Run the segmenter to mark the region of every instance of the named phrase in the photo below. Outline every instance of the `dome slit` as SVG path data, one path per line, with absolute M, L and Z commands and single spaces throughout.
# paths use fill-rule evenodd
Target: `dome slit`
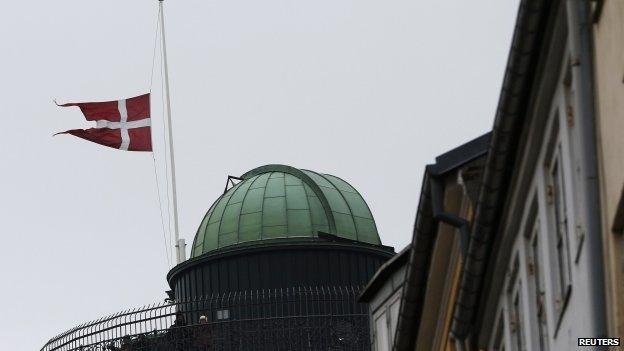
M 327 181 L 333 186 L 345 203 L 349 211 L 350 216 L 351 220 L 353 223 L 355 234 L 355 240 L 358 240 L 359 238 L 357 225 L 355 221 L 353 212 L 349 203 L 346 198 L 340 190 L 337 185 L 333 183 L 330 179 L 323 174 L 317 173 L 318 175 Z

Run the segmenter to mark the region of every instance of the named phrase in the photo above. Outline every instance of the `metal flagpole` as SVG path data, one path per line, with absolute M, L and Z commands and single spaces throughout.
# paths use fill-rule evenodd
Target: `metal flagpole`
M 178 212 L 177 207 L 177 198 L 175 174 L 175 166 L 174 155 L 173 138 L 171 116 L 170 95 L 166 47 L 163 2 L 165 0 L 159 0 L 159 5 L 160 23 L 163 54 L 164 75 L 165 87 L 165 94 L 167 114 L 170 157 L 172 189 L 173 197 L 174 227 L 176 255 L 176 262 L 179 264 L 185 260 L 185 240 L 179 238 Z

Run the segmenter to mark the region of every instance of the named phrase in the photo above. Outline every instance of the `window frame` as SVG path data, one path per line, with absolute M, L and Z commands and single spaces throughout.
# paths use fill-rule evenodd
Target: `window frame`
M 550 262 L 550 281 L 552 301 L 552 315 L 556 316 L 556 325 L 552 336 L 556 337 L 571 294 L 573 282 L 570 230 L 570 224 L 573 220 L 573 215 L 569 205 L 570 195 L 568 185 L 571 179 L 566 167 L 565 152 L 562 140 L 561 120 L 562 116 L 559 104 L 554 104 L 559 99 L 553 98 L 553 104 L 552 123 L 543 164 L 542 179 L 544 186 L 544 208 L 546 216 L 545 225 L 547 229 L 545 237 L 547 257 L 545 261 Z
M 539 242 L 543 240 L 540 219 L 536 213 L 537 202 L 532 205 L 532 214 L 526 224 L 527 228 L 525 239 L 525 251 L 527 270 L 527 285 L 529 297 L 529 309 L 533 340 L 531 340 L 533 348 L 540 351 L 546 351 L 550 350 L 549 327 L 549 314 L 547 313 L 546 288 L 545 272 L 543 264 L 544 260 L 542 249 L 544 244 Z
M 501 305 L 498 310 L 498 315 L 496 319 L 496 323 L 492 331 L 490 338 L 488 350 L 497 351 L 504 351 L 509 349 L 507 345 L 506 331 L 505 314 Z
M 527 340 L 526 327 L 524 317 L 524 304 L 522 291 L 523 289 L 520 258 L 518 253 L 516 253 L 512 261 L 510 273 L 506 291 L 505 302 L 507 306 L 508 314 L 508 322 L 510 334 L 510 350 L 517 351 L 527 351 Z
M 392 319 L 394 317 L 392 308 L 396 303 L 398 308 L 394 311 L 398 312 L 400 308 L 401 289 L 399 289 L 382 303 L 372 316 L 372 343 L 375 351 L 386 350 L 391 350 L 393 346 L 396 330 L 396 320 Z M 377 327 L 377 321 L 381 318 L 385 318 L 383 329 L 387 339 L 385 349 L 379 349 L 379 331 Z

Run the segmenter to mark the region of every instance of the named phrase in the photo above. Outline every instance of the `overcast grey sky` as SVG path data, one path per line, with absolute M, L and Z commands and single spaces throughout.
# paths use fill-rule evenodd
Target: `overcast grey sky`
M 281 163 L 340 176 L 356 187 L 371 206 L 383 243 L 400 249 L 410 240 L 424 166 L 434 161 L 435 156 L 488 131 L 492 125 L 519 1 L 318 0 L 314 1 L 258 0 L 211 1 L 169 1 L 165 1 L 181 233 L 189 244 L 205 212 L 222 191 L 228 174 L 237 175 L 266 163 Z M 85 101 L 114 99 L 142 94 L 148 90 L 157 11 L 156 0 L 110 1 L 55 0 L 7 2 L 0 13 L 0 113 L 4 132 L 0 141 L 1 181 L 0 221 L 2 225 L 0 311 L 0 350 L 38 350 L 49 338 L 77 324 L 130 307 L 163 300 L 166 288 L 167 269 L 151 154 L 116 151 L 69 136 L 51 137 L 54 132 L 90 126 L 77 109 L 58 109 L 51 101 Z M 160 93 L 160 74 L 155 75 L 153 116 L 156 152 L 162 155 Z M 158 158 L 158 170 L 164 172 L 162 158 Z

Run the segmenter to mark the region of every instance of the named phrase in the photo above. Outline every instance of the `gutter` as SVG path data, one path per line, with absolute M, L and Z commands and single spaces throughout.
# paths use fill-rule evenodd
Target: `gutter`
M 550 1 L 540 0 L 521 0 L 517 20 L 500 96 L 488 154 L 484 171 L 483 184 L 479 193 L 475 214 L 475 221 L 468 245 L 468 250 L 462 271 L 462 276 L 454 311 L 451 333 L 456 339 L 463 340 L 468 336 L 477 311 L 493 237 L 498 229 L 501 211 L 505 201 L 504 191 L 511 180 L 511 171 L 515 160 L 520 131 L 527 105 L 528 95 L 533 79 L 538 57 L 537 52 L 542 40 L 541 34 L 546 22 Z
M 407 267 L 405 283 L 402 294 L 394 340 L 393 350 L 414 350 L 416 334 L 422 314 L 426 283 L 426 278 L 429 270 L 430 254 L 437 230 L 437 223 L 433 218 L 430 194 L 430 174 L 425 170 L 414 228 L 409 260 Z

